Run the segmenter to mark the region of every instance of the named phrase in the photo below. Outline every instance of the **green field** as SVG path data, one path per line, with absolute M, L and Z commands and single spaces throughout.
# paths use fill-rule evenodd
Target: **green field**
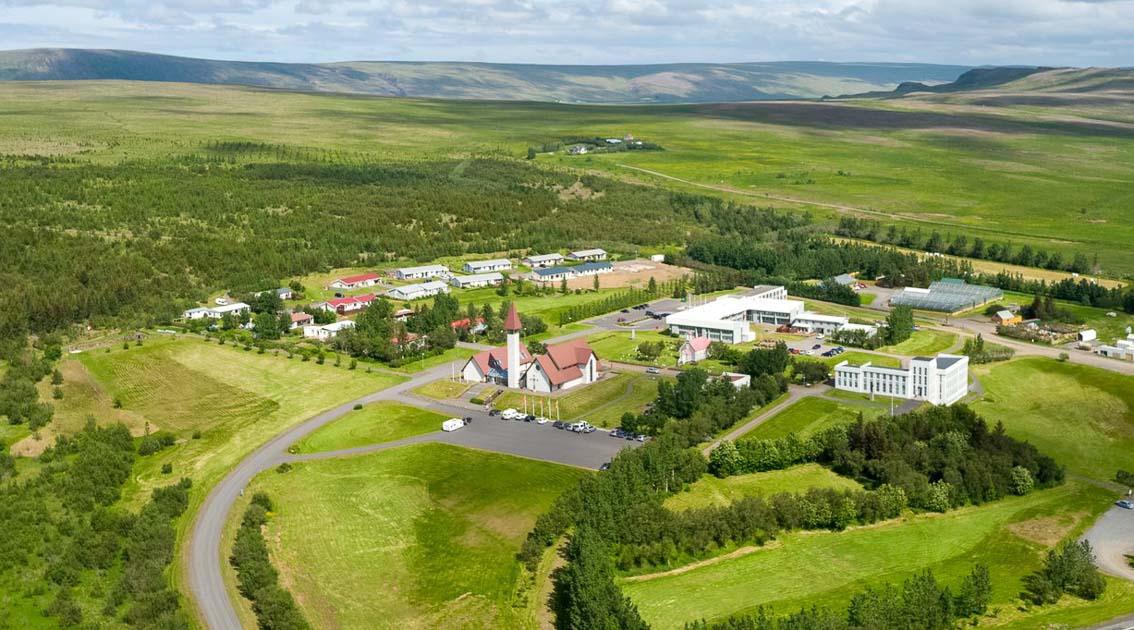
M 743 435 L 742 438 L 773 439 L 795 433 L 802 437 L 813 434 L 830 426 L 854 422 L 860 414 L 867 420 L 886 414 L 888 409 L 880 404 L 855 404 L 838 402 L 824 398 L 806 397 L 795 402 Z
M 660 367 L 672 367 L 677 365 L 677 354 L 676 347 L 680 344 L 681 340 L 661 334 L 657 332 L 640 330 L 635 332 L 632 340 L 630 331 L 604 331 L 587 336 L 587 342 L 599 357 L 604 360 Z M 665 348 L 656 360 L 648 361 L 638 358 L 637 349 L 640 344 L 646 342 L 661 342 Z
M 390 401 L 380 401 L 365 406 L 322 427 L 304 438 L 294 446 L 296 452 L 305 453 L 332 451 L 396 440 L 411 436 L 440 430 L 441 424 L 448 416 Z
M 469 389 L 472 384 L 459 381 L 453 381 L 446 379 L 440 379 L 426 384 L 414 389 L 413 393 L 435 399 L 440 400 L 444 400 L 458 397 Z
M 526 398 L 528 412 L 562 420 L 586 419 L 597 425 L 588 415 L 617 400 L 621 409 L 623 400 L 628 402 L 623 411 L 636 411 L 631 405 L 648 403 L 652 398 L 643 401 L 644 393 L 650 391 L 650 385 L 640 386 L 636 384 L 641 380 L 649 377 L 633 372 L 613 372 L 596 382 L 561 396 L 551 397 L 513 391 L 507 391 L 495 399 L 493 406 L 497 409 L 513 408 L 523 411 Z M 545 406 L 542 410 L 539 406 L 541 400 Z M 618 411 L 616 416 L 620 419 L 622 411 Z M 656 395 L 656 384 L 652 388 Z
M 956 334 L 941 331 L 925 329 L 912 332 L 910 338 L 898 344 L 881 347 L 878 351 L 910 356 L 928 356 L 937 354 L 945 351 L 957 344 L 958 338 Z
M 1130 469 L 1134 451 L 1134 378 L 1110 371 L 1043 358 L 1027 358 L 973 368 L 987 394 L 971 406 L 991 423 L 1002 422 L 1009 434 L 1029 441 L 1067 467 L 1069 471 L 1099 479 L 1111 479 L 1119 468 Z
M 770 605 L 779 613 L 814 604 L 843 607 L 854 593 L 867 586 L 888 582 L 897 583 L 919 570 L 929 567 L 939 579 L 955 584 L 978 562 L 989 566 L 993 584 L 993 609 L 1000 613 L 988 625 L 1016 624 L 1022 628 L 1037 628 L 1035 616 L 1023 619 L 1015 607 L 1023 576 L 1039 567 L 1044 549 L 1083 530 L 1096 515 L 1109 508 L 1112 493 L 1087 485 L 1070 483 L 1062 487 L 941 514 L 924 514 L 842 532 L 809 532 L 785 534 L 776 543 L 737 557 L 724 558 L 689 571 L 647 579 L 637 578 L 623 582 L 623 591 L 634 601 L 643 617 L 656 628 L 680 628 L 684 623 L 701 618 L 716 619 Z M 1134 584 L 1111 579 L 1106 597 L 1094 603 L 1067 598 L 1050 612 L 1048 621 L 1102 621 L 1134 608 Z
M 365 456 L 299 464 L 287 475 L 269 471 L 254 480 L 250 489 L 268 491 L 278 506 L 267 531 L 274 563 L 314 627 L 375 628 L 454 627 L 485 628 L 534 626 L 516 592 L 521 567 L 514 557 L 537 515 L 547 509 L 555 496 L 588 473 L 574 468 L 441 444 L 420 444 Z
M 615 398 L 585 414 L 585 420 L 599 427 L 610 428 L 618 426 L 624 413 L 641 413 L 649 404 L 653 403 L 657 396 L 659 377 L 643 375 L 628 382 L 630 391 L 619 397 Z
M 721 479 L 707 474 L 683 492 L 670 497 L 664 502 L 667 508 L 677 510 L 710 507 L 724 507 L 745 496 L 764 495 L 780 492 L 803 492 L 812 487 L 826 487 L 840 489 L 861 489 L 860 484 L 848 478 L 841 476 L 818 464 L 804 464 L 781 470 L 738 475 Z
M 880 355 L 857 351 L 853 349 L 849 349 L 842 354 L 832 357 L 825 357 L 819 356 L 811 358 L 825 363 L 833 367 L 844 360 L 856 365 L 860 365 L 869 362 L 875 365 L 886 367 L 901 367 L 901 360 L 895 357 Z

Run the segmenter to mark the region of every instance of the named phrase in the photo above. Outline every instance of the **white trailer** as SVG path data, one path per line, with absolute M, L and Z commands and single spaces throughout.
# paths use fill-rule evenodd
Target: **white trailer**
M 464 420 L 460 418 L 450 418 L 442 423 L 442 431 L 449 432 L 457 430 L 465 426 Z

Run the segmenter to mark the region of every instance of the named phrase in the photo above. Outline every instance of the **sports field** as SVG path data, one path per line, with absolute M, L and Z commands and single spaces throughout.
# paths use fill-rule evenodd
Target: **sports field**
M 860 484 L 848 478 L 840 476 L 817 464 L 803 464 L 782 470 L 738 475 L 721 479 L 707 474 L 686 490 L 668 498 L 664 503 L 667 508 L 677 510 L 710 507 L 723 507 L 745 496 L 766 495 L 781 492 L 804 492 L 811 487 L 826 487 L 840 489 L 861 489 Z
M 441 444 L 420 444 L 365 456 L 304 463 L 285 475 L 269 471 L 256 478 L 249 489 L 266 491 L 276 499 L 277 509 L 267 531 L 273 560 L 313 626 L 327 628 L 519 628 L 535 626 L 525 605 L 515 596 L 521 567 L 514 557 L 526 533 L 559 493 L 588 473 L 579 469 Z
M 774 439 L 794 433 L 802 437 L 810 435 L 831 426 L 850 423 L 856 421 L 860 414 L 867 420 L 883 415 L 888 412 L 888 408 L 879 403 L 865 403 L 857 404 L 816 397 L 805 397 L 793 403 L 775 415 L 743 435 L 741 439 Z
M 295 445 L 296 452 L 305 453 L 332 451 L 392 441 L 441 429 L 441 424 L 449 417 L 437 413 L 390 401 L 380 401 L 365 406 L 324 426 L 307 436 Z
M 1010 434 L 1029 441 L 1067 467 L 1069 471 L 1098 479 L 1111 479 L 1118 468 L 1130 468 L 1134 452 L 1134 378 L 1110 371 L 1043 358 L 1026 358 L 972 368 L 986 390 L 986 395 L 971 406 L 992 423 L 1002 422 Z
M 993 585 L 993 608 L 999 615 L 988 624 L 1037 628 L 1034 616 L 1025 620 L 1015 606 L 1023 576 L 1039 567 L 1044 549 L 1083 530 L 1095 516 L 1110 506 L 1110 492 L 1083 484 L 1070 483 L 1062 487 L 941 514 L 924 514 L 842 532 L 811 532 L 786 534 L 770 545 L 678 573 L 631 578 L 623 582 L 623 591 L 635 602 L 644 618 L 656 628 L 677 628 L 699 618 L 718 619 L 766 605 L 782 613 L 813 604 L 841 607 L 864 586 L 899 581 L 926 567 L 948 583 L 957 583 L 978 561 L 989 567 Z M 1067 598 L 1044 617 L 1050 622 L 1104 620 L 1129 610 L 1134 584 L 1110 579 L 1106 597 L 1095 602 Z

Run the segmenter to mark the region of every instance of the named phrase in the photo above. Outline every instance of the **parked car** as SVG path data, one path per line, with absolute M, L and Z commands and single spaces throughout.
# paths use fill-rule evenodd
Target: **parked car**
M 630 309 L 627 309 L 625 308 L 620 310 L 622 311 L 620 312 L 625 313 L 629 313 L 630 311 Z
M 488 413 L 489 416 L 492 417 L 500 415 L 500 411 L 496 409 L 490 409 Z
M 516 410 L 512 408 L 508 408 L 501 412 L 501 417 L 506 420 L 512 420 L 516 419 L 522 415 Z
M 606 462 L 601 465 L 599 470 L 602 471 L 608 470 L 611 466 L 611 462 Z
M 821 340 L 825 338 L 824 334 L 821 333 L 816 336 L 817 339 Z
M 1125 500 L 1120 500 L 1116 502 L 1116 505 L 1122 508 L 1127 509 L 1134 510 L 1134 501 L 1123 499 Z
M 822 344 L 816 344 L 812 346 L 812 350 L 819 350 L 822 346 Z
M 655 367 L 650 367 L 646 369 L 646 373 L 649 374 L 660 374 L 660 369 Z
M 552 426 L 556 429 L 565 429 L 567 425 L 568 424 L 561 421 L 555 421 Z
M 645 313 L 646 316 L 651 317 L 655 317 L 656 315 L 653 311 L 649 310 L 648 309 Z
M 536 416 L 531 414 L 530 414 L 523 416 L 523 418 L 522 418 L 524 422 L 532 422 L 536 420 Z
M 613 437 L 622 437 L 623 431 L 621 428 L 615 428 L 615 429 L 610 430 L 609 435 Z
M 464 424 L 467 425 L 472 423 L 473 419 L 471 416 L 465 416 L 463 419 Z
M 622 317 L 618 317 L 616 321 L 617 323 L 621 323 L 626 321 L 626 318 Z
M 790 348 L 789 350 L 790 354 L 794 355 L 798 355 L 800 354 L 800 350 L 796 348 Z
M 537 425 L 538 424 L 546 424 L 549 422 L 549 418 L 540 416 L 536 418 Z
M 636 440 L 639 442 L 644 442 L 647 440 L 647 436 L 643 434 L 640 434 L 636 436 Z

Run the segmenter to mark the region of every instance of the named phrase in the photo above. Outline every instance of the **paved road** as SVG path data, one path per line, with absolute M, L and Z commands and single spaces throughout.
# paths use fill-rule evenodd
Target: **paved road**
M 223 580 L 222 567 L 227 555 L 221 547 L 221 536 L 233 505 L 244 487 L 258 474 L 282 463 L 363 454 L 413 443 L 428 442 L 448 443 L 594 469 L 608 461 L 622 448 L 637 446 L 638 442 L 631 442 L 610 437 L 604 432 L 582 435 L 554 429 L 549 425 L 504 421 L 489 417 L 483 409 L 448 404 L 414 395 L 410 391 L 428 382 L 448 377 L 451 367 L 447 364 L 417 373 L 405 382 L 327 410 L 280 434 L 245 458 L 210 492 L 197 514 L 188 543 L 189 587 L 207 627 L 219 630 L 240 629 L 239 619 Z M 309 455 L 292 455 L 287 453 L 287 447 L 336 419 L 352 411 L 356 404 L 367 404 L 384 400 L 394 400 L 432 409 L 449 415 L 474 418 L 471 425 L 451 433 L 438 432 L 389 443 Z M 584 335 L 594 331 L 589 329 L 566 335 L 553 341 Z
M 1108 574 L 1134 581 L 1134 570 L 1126 560 L 1125 555 L 1134 555 L 1134 511 L 1114 506 L 1097 520 L 1083 538 L 1089 541 L 1095 553 L 1100 570 Z
M 734 441 L 742 435 L 755 428 L 803 397 L 823 394 L 830 389 L 827 385 L 818 385 L 808 388 L 796 385 L 789 385 L 788 396 L 776 404 L 742 425 L 733 429 L 726 434 L 718 438 L 703 448 L 702 452 L 707 458 L 713 449 L 725 440 Z

